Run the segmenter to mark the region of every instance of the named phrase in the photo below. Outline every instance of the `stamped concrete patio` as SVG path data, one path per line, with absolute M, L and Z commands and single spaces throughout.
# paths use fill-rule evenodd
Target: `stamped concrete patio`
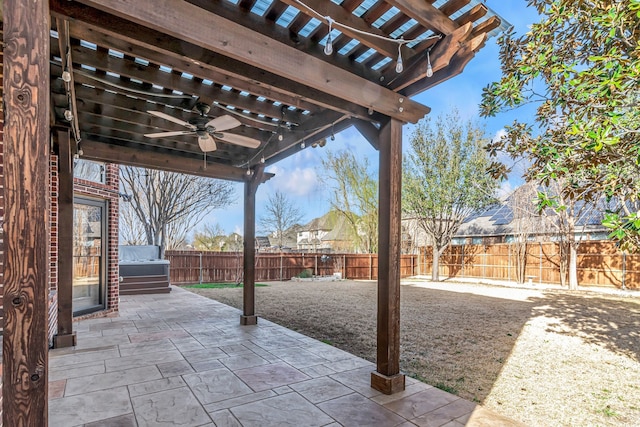
M 370 374 L 376 367 L 371 363 L 338 349 L 262 319 L 257 326 L 239 326 L 239 310 L 174 287 L 171 294 L 122 296 L 119 316 L 85 320 L 75 323 L 79 345 L 71 349 L 57 349 L 50 352 L 50 368 L 49 425 L 54 427 L 203 426 L 448 426 L 515 426 L 520 425 L 472 403 L 410 378 L 405 391 L 391 396 L 383 395 L 370 387 Z

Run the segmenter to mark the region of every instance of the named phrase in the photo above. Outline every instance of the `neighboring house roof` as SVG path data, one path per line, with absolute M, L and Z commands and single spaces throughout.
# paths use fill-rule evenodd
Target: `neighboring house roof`
M 473 214 L 463 222 L 455 236 L 459 237 L 511 235 L 518 231 L 518 220 L 524 218 L 530 221 L 529 228 L 531 234 L 556 234 L 556 229 L 548 221 L 558 215 L 551 209 L 546 210 L 546 217 L 538 213 L 533 199 L 530 204 L 519 209 L 526 209 L 525 214 L 518 215 L 514 214 L 514 207 L 513 198 L 518 196 L 518 192 L 524 190 L 523 185 L 512 192 L 506 199 L 495 204 L 488 208 Z M 573 209 L 575 215 L 579 216 L 576 220 L 576 233 L 583 230 L 594 231 L 604 230 L 602 219 L 609 203 L 602 199 L 588 206 L 584 200 L 576 202 Z

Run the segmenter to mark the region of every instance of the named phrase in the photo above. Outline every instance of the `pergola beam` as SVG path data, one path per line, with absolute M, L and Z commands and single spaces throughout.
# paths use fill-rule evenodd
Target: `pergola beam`
M 96 142 L 89 138 L 82 141 L 83 158 L 96 161 L 114 163 L 130 166 L 151 168 L 155 169 L 221 179 L 225 179 L 238 182 L 244 182 L 246 178 L 246 169 L 218 164 L 208 164 L 205 169 L 202 159 L 179 157 L 167 153 L 151 151 L 147 151 L 125 146 L 107 144 L 103 142 Z M 273 175 L 265 174 L 267 179 Z
M 134 2 L 127 2 L 123 0 L 81 0 L 81 2 L 117 16 L 128 17 L 137 23 L 185 40 L 212 51 L 229 57 L 339 98 L 374 110 L 402 121 L 415 123 L 429 113 L 426 107 L 370 82 L 314 57 L 310 57 L 299 51 L 246 28 L 236 23 L 180 0 L 168 0 L 161 3 L 144 1 Z M 274 56 L 272 52 L 281 52 Z
M 446 35 L 453 33 L 459 26 L 441 11 L 426 1 L 417 2 L 408 0 L 387 0 L 387 2 L 400 10 L 400 11 L 414 19 L 419 23 L 427 28 L 431 29 L 435 32 L 439 32 Z

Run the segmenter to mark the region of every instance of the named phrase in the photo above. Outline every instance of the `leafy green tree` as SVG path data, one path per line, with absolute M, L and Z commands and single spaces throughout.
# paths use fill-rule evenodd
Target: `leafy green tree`
M 493 155 L 503 150 L 514 158 L 527 158 L 531 164 L 525 178 L 545 184 L 560 177 L 566 185 L 561 190 L 563 198 L 575 200 L 577 194 L 591 202 L 602 195 L 619 201 L 618 208 L 608 215 L 604 223 L 625 248 L 640 249 L 640 214 L 629 205 L 637 200 L 640 189 L 640 93 L 640 0 L 591 0 L 587 1 L 547 0 L 529 0 L 527 4 L 536 8 L 541 18 L 525 35 L 517 37 L 513 31 L 501 37 L 502 79 L 485 87 L 481 109 L 483 115 L 492 116 L 501 111 L 537 103 L 537 112 L 530 120 L 517 120 L 506 128 L 508 135 L 488 146 Z M 495 161 L 491 169 L 494 175 L 504 175 L 509 169 Z M 555 204 L 562 210 L 567 205 Z
M 405 155 L 403 181 L 403 210 L 407 214 L 416 216 L 418 225 L 428 236 L 433 249 L 433 263 L 432 280 L 439 281 L 439 258 L 465 219 L 472 213 L 487 206 L 495 201 L 494 194 L 498 184 L 497 180 L 486 173 L 490 161 L 483 147 L 487 142 L 484 138 L 484 131 L 471 121 L 464 123 L 456 109 L 449 113 L 438 117 L 434 120 L 427 118 L 418 123 L 410 139 L 410 151 Z
M 369 166 L 367 158 L 357 159 L 353 152 L 344 150 L 336 153 L 329 151 L 322 161 L 322 175 L 326 178 L 325 182 L 332 188 L 332 195 L 331 204 L 333 209 L 340 213 L 349 223 L 356 248 L 359 252 L 376 253 L 378 249 L 378 182 L 376 178 L 369 170 Z

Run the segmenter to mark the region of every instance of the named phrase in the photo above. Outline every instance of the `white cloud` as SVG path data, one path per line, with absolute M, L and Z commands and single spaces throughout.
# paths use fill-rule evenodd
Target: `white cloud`
M 318 184 L 318 177 L 314 168 L 309 167 L 303 168 L 297 167 L 291 170 L 287 170 L 274 166 L 267 171 L 277 174 L 264 185 L 271 191 L 278 190 L 292 196 L 298 197 L 308 195 L 315 192 Z
M 496 142 L 500 140 L 505 136 L 507 135 L 507 131 L 503 128 L 501 128 L 495 133 L 493 138 L 492 139 L 493 142 Z

